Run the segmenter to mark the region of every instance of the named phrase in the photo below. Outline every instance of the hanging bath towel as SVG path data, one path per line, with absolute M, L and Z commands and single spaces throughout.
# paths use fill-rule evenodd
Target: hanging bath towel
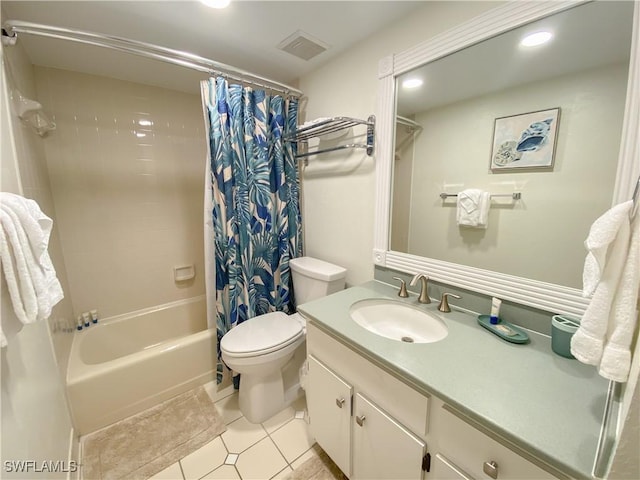
M 600 365 L 608 332 L 615 323 L 614 318 L 616 314 L 612 307 L 629 252 L 630 229 L 629 214 L 632 205 L 631 201 L 613 207 L 593 223 L 584 245 L 590 250 L 585 262 L 583 293 L 587 297 L 593 288 L 593 296 L 581 321 L 580 327 L 571 339 L 571 352 L 582 363 L 593 365 Z
M 13 309 L 18 319 L 25 324 L 49 318 L 53 307 L 63 298 L 63 292 L 47 250 L 53 221 L 42 212 L 36 202 L 11 193 L 1 192 L 0 197 L 0 256 L 3 271 L 12 303 Z M 6 345 L 4 333 L 0 337 L 0 342 Z
M 607 340 L 604 348 L 599 370 L 600 376 L 618 382 L 627 382 L 631 364 L 631 344 L 636 327 L 638 317 L 636 308 L 640 286 L 640 221 L 637 217 L 631 224 L 631 237 L 628 254 L 622 272 L 618 288 L 614 298 L 607 336 Z

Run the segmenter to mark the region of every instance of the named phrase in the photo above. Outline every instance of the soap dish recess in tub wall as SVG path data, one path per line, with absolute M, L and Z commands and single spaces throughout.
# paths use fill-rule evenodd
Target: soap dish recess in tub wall
M 177 282 L 181 282 L 190 280 L 195 277 L 195 264 L 189 265 L 174 266 L 174 280 Z

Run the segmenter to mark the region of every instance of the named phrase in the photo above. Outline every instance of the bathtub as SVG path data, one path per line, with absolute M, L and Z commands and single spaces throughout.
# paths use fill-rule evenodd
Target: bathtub
M 205 296 L 200 296 L 104 319 L 80 331 L 76 331 L 73 339 L 67 373 L 67 391 L 73 423 L 77 434 L 84 435 L 144 410 L 172 397 L 215 379 L 216 357 L 216 329 L 207 329 Z

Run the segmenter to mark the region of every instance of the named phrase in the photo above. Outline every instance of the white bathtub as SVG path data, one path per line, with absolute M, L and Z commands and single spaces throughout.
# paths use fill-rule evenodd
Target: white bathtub
M 76 433 L 84 435 L 153 406 L 167 399 L 215 379 L 216 353 L 216 329 L 207 329 L 205 296 L 200 296 L 104 319 L 80 331 L 76 331 L 72 344 L 67 375 L 67 392 Z

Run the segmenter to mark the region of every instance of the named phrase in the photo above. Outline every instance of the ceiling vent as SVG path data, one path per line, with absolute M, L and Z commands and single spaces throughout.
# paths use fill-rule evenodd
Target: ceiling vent
M 323 52 L 329 48 L 329 45 L 321 41 L 307 33 L 300 30 L 298 30 L 281 42 L 278 46 L 278 48 L 303 60 L 309 60 Z

